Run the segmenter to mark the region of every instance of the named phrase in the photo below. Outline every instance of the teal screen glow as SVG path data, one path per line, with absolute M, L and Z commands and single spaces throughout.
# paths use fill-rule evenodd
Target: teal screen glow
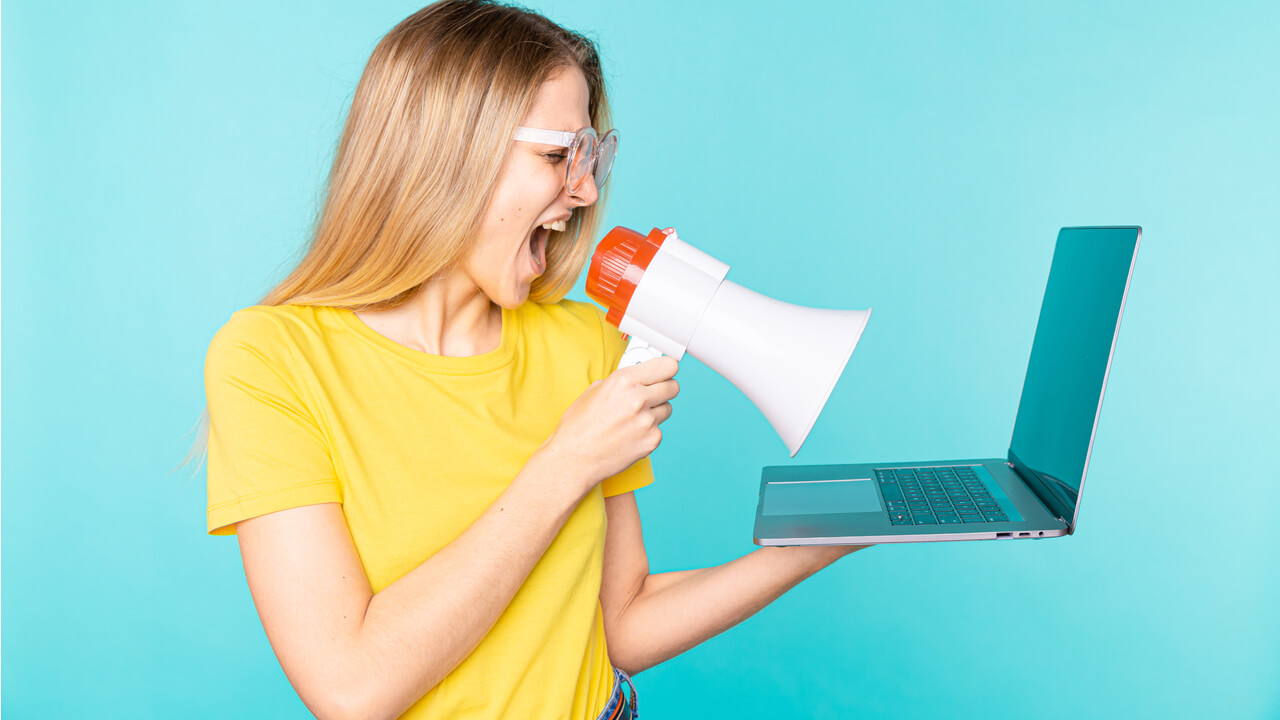
M 1079 493 L 1124 295 L 1139 237 L 1138 228 L 1065 228 L 1060 231 L 1039 318 L 1010 448 L 1012 455 L 1044 480 L 1046 485 L 1073 513 Z

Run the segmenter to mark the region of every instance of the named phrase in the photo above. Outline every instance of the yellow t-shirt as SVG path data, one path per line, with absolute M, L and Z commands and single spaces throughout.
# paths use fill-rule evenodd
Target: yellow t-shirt
M 566 299 L 554 304 L 525 303 L 516 310 L 502 309 L 502 339 L 498 349 L 473 357 L 438 357 L 402 346 L 372 330 L 350 310 L 316 306 L 256 306 L 237 311 L 213 338 L 206 357 L 205 385 L 211 419 L 208 461 L 208 533 L 234 535 L 236 522 L 283 509 L 317 503 L 339 502 L 373 592 L 380 591 L 453 541 L 502 493 L 540 444 L 552 433 L 565 409 L 593 382 L 615 369 L 627 343 L 595 305 Z M 598 486 L 580 503 L 488 634 L 464 661 L 404 714 L 404 718 L 492 718 L 520 716 L 590 720 L 602 711 L 614 683 L 599 600 L 606 522 L 603 498 L 637 489 L 654 481 L 648 456 Z

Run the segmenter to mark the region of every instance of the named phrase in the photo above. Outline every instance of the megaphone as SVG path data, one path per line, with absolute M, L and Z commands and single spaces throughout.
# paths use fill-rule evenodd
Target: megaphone
M 686 351 L 734 384 L 763 414 L 794 457 L 809 434 L 851 356 L 870 316 L 871 310 L 830 310 L 794 305 L 762 295 L 725 279 L 729 266 L 679 239 L 673 228 L 653 229 L 647 236 L 625 227 L 615 227 L 600 242 L 591 261 L 586 286 L 587 295 L 607 309 L 607 320 L 631 339 L 618 368 L 665 354 L 680 360 Z

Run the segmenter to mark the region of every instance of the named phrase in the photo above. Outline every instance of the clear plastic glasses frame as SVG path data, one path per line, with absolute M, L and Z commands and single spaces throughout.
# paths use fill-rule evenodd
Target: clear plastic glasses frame
M 609 174 L 617 152 L 618 134 L 616 129 L 608 131 L 601 139 L 593 127 L 585 127 L 575 133 L 526 127 L 517 127 L 513 137 L 515 141 L 531 142 L 568 148 L 565 176 L 565 185 L 571 195 L 580 190 L 588 172 L 593 172 L 597 188 L 602 187 Z

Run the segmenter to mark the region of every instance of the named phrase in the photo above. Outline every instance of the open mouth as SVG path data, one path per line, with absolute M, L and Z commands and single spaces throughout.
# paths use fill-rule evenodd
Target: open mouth
M 550 231 L 539 226 L 532 231 L 529 241 L 530 257 L 530 264 L 535 273 L 539 275 L 545 271 L 546 265 L 545 253 L 547 240 L 549 236 Z

